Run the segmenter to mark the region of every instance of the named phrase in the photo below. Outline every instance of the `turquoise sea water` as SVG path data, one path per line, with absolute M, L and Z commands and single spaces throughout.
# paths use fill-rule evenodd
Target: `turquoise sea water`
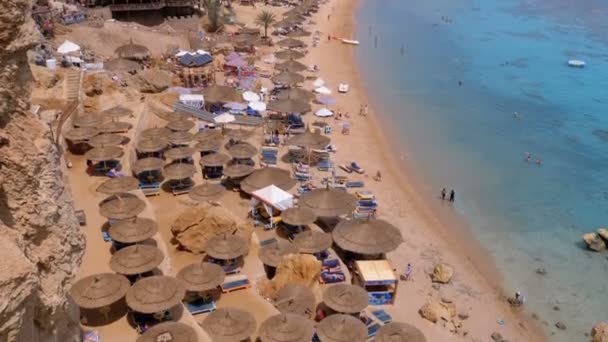
M 415 161 L 415 171 L 437 194 L 443 186 L 456 188 L 457 198 L 455 210 L 464 217 L 479 240 L 489 251 L 506 281 L 504 287 L 509 291 L 522 290 L 528 297 L 527 309 L 540 315 L 547 323 L 547 330 L 554 341 L 587 341 L 584 335 L 597 321 L 608 320 L 608 254 L 587 253 L 581 245 L 581 234 L 608 224 L 608 1 L 572 0 L 429 0 L 425 1 L 381 0 L 363 0 L 357 15 L 359 46 L 357 58 L 379 116 Z M 568 68 L 566 61 L 570 59 L 583 59 L 588 63 L 585 69 Z M 566 322 L 567 332 L 558 331 L 553 325 L 558 321 Z M 536 267 L 544 267 L 548 273 L 544 277 L 535 273 Z M 532 153 L 532 163 L 525 162 L 525 152 Z M 542 167 L 533 162 L 542 158 Z

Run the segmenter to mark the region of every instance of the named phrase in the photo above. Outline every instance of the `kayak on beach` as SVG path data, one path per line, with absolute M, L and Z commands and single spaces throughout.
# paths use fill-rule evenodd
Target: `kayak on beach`
M 342 43 L 346 44 L 355 45 L 359 45 L 360 43 L 359 41 L 355 40 L 345 39 L 341 39 Z

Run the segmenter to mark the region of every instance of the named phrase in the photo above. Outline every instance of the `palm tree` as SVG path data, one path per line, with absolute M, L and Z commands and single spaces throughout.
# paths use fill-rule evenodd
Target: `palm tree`
M 219 31 L 222 27 L 222 8 L 220 0 L 203 0 L 203 6 L 207 14 L 208 20 L 209 21 L 208 30 L 210 32 L 215 32 Z
M 272 13 L 268 11 L 264 10 L 256 17 L 255 22 L 258 26 L 263 26 L 264 28 L 264 37 L 267 37 L 267 33 L 268 27 L 274 23 L 275 21 L 275 15 Z

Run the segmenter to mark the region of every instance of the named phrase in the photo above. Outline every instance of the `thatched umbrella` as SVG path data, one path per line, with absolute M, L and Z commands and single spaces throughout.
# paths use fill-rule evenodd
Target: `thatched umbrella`
M 280 315 L 271 316 L 261 324 L 258 334 L 262 342 L 310 342 L 314 334 L 313 323 L 311 320 L 301 316 L 292 314 L 278 314 Z
M 191 147 L 175 147 L 168 150 L 164 153 L 165 158 L 176 160 L 188 158 L 192 156 L 195 152 L 195 149 Z
M 246 159 L 254 157 L 257 154 L 258 150 L 252 145 L 248 143 L 239 143 L 229 147 L 227 151 L 233 158 L 240 159 Z
M 343 190 L 326 188 L 324 189 L 318 189 L 302 194 L 298 202 L 299 207 L 310 209 L 319 217 L 334 217 L 342 215 L 350 214 L 355 210 L 358 201 L 356 197 Z
M 213 151 L 217 150 L 221 148 L 222 140 L 217 138 L 209 138 L 209 139 L 201 141 L 194 146 L 195 149 L 201 152 L 206 152 Z
M 101 114 L 115 118 L 127 116 L 129 116 L 133 114 L 132 110 L 119 105 L 120 106 L 115 106 L 106 110 L 102 111 Z
M 265 246 L 258 251 L 258 256 L 263 263 L 264 264 L 271 267 L 277 267 L 282 260 L 283 256 L 291 254 L 296 254 L 298 251 L 297 247 L 291 243 L 281 241 L 276 243 Z
M 116 220 L 120 220 L 134 217 L 141 213 L 145 208 L 145 202 L 134 195 L 129 193 L 122 193 L 120 194 L 115 194 L 102 201 L 99 206 L 99 210 L 101 215 L 109 219 Z
M 179 280 L 172 277 L 159 275 L 145 278 L 138 280 L 130 289 L 126 295 L 126 301 L 128 306 L 133 310 L 137 312 L 151 314 L 161 312 L 180 304 L 185 295 L 185 291 L 184 284 Z
M 167 321 L 153 326 L 147 329 L 145 333 L 137 338 L 136 342 L 159 342 L 163 341 L 172 342 L 198 342 L 199 340 L 196 331 L 188 325 L 183 323 Z
M 203 262 L 191 264 L 183 268 L 177 273 L 176 277 L 184 283 L 187 291 L 200 292 L 208 291 L 216 288 L 224 282 L 225 277 L 225 273 L 222 267 L 213 263 Z
M 281 218 L 284 223 L 294 226 L 305 226 L 311 224 L 316 221 L 317 217 L 313 211 L 305 208 L 294 207 L 286 210 L 281 213 Z
M 297 39 L 291 38 L 287 38 L 277 42 L 277 45 L 281 47 L 292 48 L 301 48 L 306 47 L 306 44 L 302 41 Z
M 116 146 L 120 145 L 124 142 L 124 137 L 120 135 L 114 134 L 100 134 L 89 139 L 87 143 L 93 147 Z
M 355 285 L 345 284 L 337 284 L 330 287 L 326 288 L 323 294 L 323 302 L 331 309 L 340 313 L 351 314 L 358 313 L 366 308 L 369 304 L 369 299 L 367 291 L 361 287 Z
M 97 187 L 96 191 L 102 193 L 111 195 L 121 193 L 123 193 L 139 189 L 139 182 L 136 178 L 128 176 L 124 176 L 120 177 L 111 178 L 105 181 Z
M 222 134 L 220 130 L 218 129 L 209 129 L 204 131 L 196 133 L 194 137 L 194 140 L 201 142 L 206 140 L 213 139 L 222 139 Z
M 203 167 L 219 167 L 224 165 L 230 161 L 231 159 L 228 155 L 221 153 L 214 153 L 203 156 L 200 160 L 200 165 Z
M 92 128 L 96 127 L 100 125 L 105 121 L 103 117 L 101 116 L 102 115 L 89 113 L 90 114 L 77 115 L 79 116 L 74 117 L 72 124 L 76 127 L 81 127 Z
M 168 180 L 179 180 L 189 178 L 193 176 L 196 172 L 196 168 L 192 164 L 186 163 L 179 163 L 175 164 L 170 164 L 164 168 L 163 173 Z
M 128 219 L 122 220 L 115 223 L 109 228 L 108 233 L 113 240 L 122 243 L 129 244 L 142 242 L 152 237 L 158 232 L 158 224 L 153 220 L 146 218 L 135 217 Z
M 240 129 L 234 129 L 228 130 L 223 134 L 226 136 L 233 139 L 238 140 L 244 140 L 249 138 L 253 135 L 253 131 L 245 130 L 238 128 Z
M 274 306 L 282 313 L 290 313 L 306 317 L 310 317 L 314 314 L 315 304 L 315 296 L 311 289 L 301 284 L 293 283 L 289 283 L 282 287 L 271 299 Z
M 99 132 L 96 128 L 88 127 L 81 127 L 79 128 L 73 128 L 63 134 L 64 138 L 65 138 L 72 141 L 78 141 L 87 140 L 92 138 L 96 136 Z
M 136 275 L 151 271 L 159 265 L 164 259 L 163 253 L 157 247 L 146 245 L 135 245 L 123 248 L 113 254 L 110 260 L 110 268 L 117 273 L 127 275 Z
M 278 84 L 293 85 L 304 82 L 305 78 L 303 75 L 291 72 L 282 72 L 278 74 L 271 77 L 271 81 L 274 83 Z
M 224 168 L 223 173 L 226 176 L 232 178 L 237 178 L 244 177 L 249 175 L 255 171 L 255 169 L 253 166 L 246 164 L 232 164 Z
M 255 333 L 256 327 L 256 322 L 253 315 L 246 311 L 234 308 L 220 308 L 213 312 L 203 321 L 202 326 L 204 329 L 214 342 L 229 342 L 242 341 L 248 339 L 251 335 Z
M 268 109 L 273 111 L 287 113 L 305 113 L 310 111 L 311 107 L 309 103 L 305 101 L 293 99 L 286 99 L 284 100 L 278 100 L 270 102 L 268 106 Z
M 215 200 L 222 196 L 225 192 L 225 188 L 218 184 L 209 183 L 194 187 L 189 193 L 190 198 L 195 201 L 202 202 L 206 201 Z
M 139 141 L 136 147 L 136 150 L 141 153 L 152 153 L 161 151 L 167 148 L 168 144 L 167 140 L 159 138 L 150 139 L 152 138 L 148 138 Z
M 241 189 L 246 193 L 250 194 L 257 190 L 261 189 L 273 184 L 278 187 L 284 190 L 289 190 L 297 183 L 291 177 L 291 173 L 287 170 L 274 167 L 270 167 L 268 168 L 258 169 L 246 178 L 240 183 Z
M 286 36 L 290 38 L 307 37 L 311 35 L 312 33 L 308 31 L 302 30 L 297 30 L 295 31 L 289 32 Z
M 298 72 L 302 71 L 307 70 L 307 66 L 301 63 L 294 60 L 289 60 L 282 63 L 278 64 L 275 65 L 275 69 L 278 70 L 292 72 Z
M 305 57 L 306 55 L 305 53 L 295 50 L 291 50 L 287 49 L 289 50 L 283 50 L 275 53 L 274 55 L 279 59 L 300 59 Z
M 206 103 L 231 102 L 241 102 L 241 96 L 235 88 L 227 86 L 217 85 L 213 85 L 201 90 Z
M 189 120 L 185 119 L 181 119 L 179 120 L 173 120 L 167 123 L 165 127 L 172 131 L 188 131 L 192 129 L 195 125 L 195 123 Z
M 136 160 L 132 168 L 136 173 L 146 172 L 147 171 L 151 171 L 162 170 L 163 166 L 164 166 L 164 162 L 162 159 L 158 158 L 141 158 L 143 159 Z
M 170 142 L 175 145 L 181 145 L 188 144 L 191 142 L 193 138 L 193 134 L 187 131 L 174 131 L 169 134 L 169 142 Z
M 419 329 L 412 325 L 406 323 L 392 322 L 386 325 L 382 326 L 378 331 L 375 337 L 375 341 L 380 342 L 426 342 L 427 340 L 424 335 Z
M 224 234 L 224 235 L 214 237 L 208 241 L 205 247 L 205 251 L 211 258 L 222 260 L 228 260 L 235 259 L 247 253 L 248 249 L 248 243 L 246 239 L 237 235 L 228 235 Z
M 324 147 L 328 145 L 331 140 L 329 137 L 322 135 L 318 133 L 312 133 L 308 130 L 304 133 L 295 135 L 287 140 L 286 145 L 292 145 L 303 146 L 307 148 L 311 148 Z
M 132 60 L 143 60 L 149 58 L 151 54 L 148 48 L 142 45 L 134 44 L 132 39 L 129 44 L 124 45 L 120 47 L 115 50 L 115 54 L 120 58 Z
M 316 330 L 317 335 L 322 342 L 364 342 L 367 340 L 368 334 L 366 325 L 358 319 L 350 315 L 338 314 L 328 316 L 317 325 Z
M 332 232 L 332 236 L 336 244 L 342 249 L 356 253 L 363 254 L 380 254 L 389 252 L 394 250 L 404 241 L 398 228 L 386 221 L 377 219 L 362 222 L 354 220 L 347 221 L 345 220 L 339 223 Z
M 168 139 L 168 137 L 171 132 L 170 130 L 164 127 L 153 127 L 155 128 L 150 128 L 142 131 L 141 134 L 141 139 L 156 139 L 161 138 Z
M 98 129 L 101 133 L 105 133 L 124 132 L 131 129 L 133 124 L 126 122 L 115 121 L 111 121 L 102 124 L 97 127 Z
M 106 69 L 115 72 L 120 71 L 131 72 L 135 72 L 141 69 L 141 67 L 139 63 L 130 60 L 117 58 L 104 62 L 104 69 Z
M 331 234 L 327 233 L 320 232 L 314 231 L 309 231 L 307 232 L 302 232 L 296 235 L 293 242 L 298 248 L 299 252 L 302 253 L 314 254 L 323 252 L 330 248 L 333 242 Z
M 307 90 L 299 88 L 292 88 L 286 89 L 280 91 L 277 95 L 277 99 L 281 100 L 292 99 L 304 101 L 308 102 L 315 99 L 315 95 L 311 92 Z
M 94 162 L 99 162 L 113 160 L 120 158 L 123 154 L 123 150 L 119 147 L 115 146 L 105 146 L 103 147 L 95 147 L 91 149 L 85 153 L 85 158 Z
M 70 290 L 70 294 L 78 306 L 83 309 L 95 309 L 109 306 L 124 297 L 130 286 L 129 280 L 125 277 L 121 275 L 113 273 L 101 273 L 82 278 L 75 283 Z

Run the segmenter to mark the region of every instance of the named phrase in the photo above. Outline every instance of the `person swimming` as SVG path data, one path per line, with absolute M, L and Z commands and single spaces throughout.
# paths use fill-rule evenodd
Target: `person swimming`
M 529 162 L 530 162 L 532 157 L 530 152 L 526 152 L 526 161 Z

